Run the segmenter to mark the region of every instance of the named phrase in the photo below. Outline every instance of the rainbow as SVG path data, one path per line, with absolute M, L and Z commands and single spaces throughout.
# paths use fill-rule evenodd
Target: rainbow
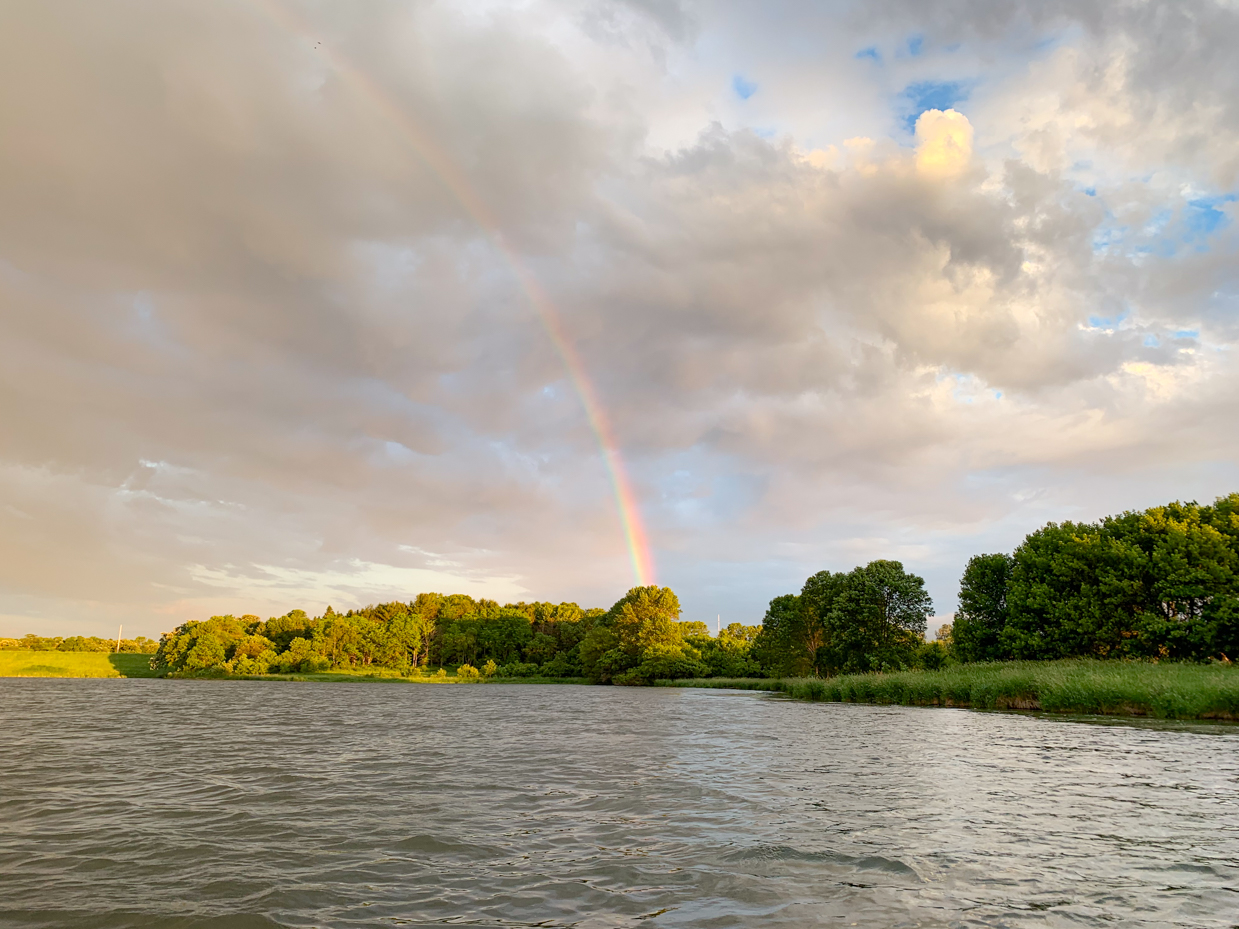
M 573 348 L 550 296 L 523 263 L 517 251 L 508 243 L 497 219 L 471 185 L 466 175 L 439 145 L 409 115 L 385 88 L 338 52 L 312 40 L 310 28 L 278 0 L 259 0 L 274 22 L 285 31 L 299 36 L 326 59 L 336 74 L 355 93 L 365 98 L 400 134 L 404 140 L 485 233 L 510 268 L 565 367 L 599 447 L 612 487 L 636 583 L 641 586 L 655 584 L 655 569 L 652 551 L 643 525 L 637 500 L 629 479 L 612 428 L 578 353 Z

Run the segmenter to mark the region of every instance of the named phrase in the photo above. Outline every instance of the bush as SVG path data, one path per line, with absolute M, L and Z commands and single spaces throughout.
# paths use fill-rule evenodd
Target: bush
M 234 674 L 243 675 L 262 675 L 268 673 L 269 665 L 265 660 L 243 656 L 229 663 L 229 671 Z
M 465 683 L 472 683 L 481 680 L 481 674 L 478 669 L 471 665 L 466 663 L 459 666 L 456 673 L 457 681 Z
M 310 673 L 325 670 L 330 667 L 330 662 L 314 650 L 313 644 L 310 640 L 300 637 L 296 637 L 291 642 L 287 651 L 277 657 L 273 666 L 282 673 Z
M 531 677 L 538 676 L 542 670 L 539 665 L 533 663 L 521 662 L 513 662 L 502 666 L 498 668 L 498 674 L 502 677 Z
M 572 656 L 561 653 L 541 667 L 541 674 L 546 677 L 559 678 L 579 677 L 583 675 L 579 660 L 575 656 L 575 649 Z

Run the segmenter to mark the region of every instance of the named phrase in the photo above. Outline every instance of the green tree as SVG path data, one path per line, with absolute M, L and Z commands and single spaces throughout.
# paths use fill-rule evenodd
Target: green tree
M 826 619 L 828 643 L 825 648 L 827 669 L 832 673 L 846 673 L 901 669 L 913 666 L 924 639 L 928 616 L 932 613 L 932 602 L 924 587 L 924 579 L 906 572 L 899 561 L 877 560 L 851 571 L 843 581 Z
M 189 649 L 179 670 L 189 673 L 223 670 L 226 659 L 225 646 L 215 635 L 209 632 L 205 632 L 195 638 L 193 645 Z
M 675 593 L 669 588 L 648 586 L 633 588 L 610 609 L 608 616 L 618 638 L 618 647 L 637 663 L 645 651 L 654 646 L 681 647 L 684 641 L 679 626 L 680 605 Z
M 816 573 L 807 579 L 799 595 L 783 595 L 772 600 L 765 616 L 755 646 L 755 653 L 765 668 L 775 675 L 792 676 L 821 675 L 825 671 L 831 632 L 827 619 L 844 585 L 847 575 L 824 570 Z
M 618 647 L 618 637 L 608 622 L 604 620 L 596 623 L 579 644 L 579 659 L 584 675 L 593 683 L 610 683 L 613 671 L 618 665 L 618 670 L 624 670 L 626 656 Z
M 969 560 L 960 583 L 959 602 L 949 633 L 952 652 L 958 660 L 965 662 L 998 660 L 1010 656 L 1002 643 L 1002 636 L 1008 620 L 1007 600 L 1014 560 L 1011 556 L 999 553 L 978 555 Z

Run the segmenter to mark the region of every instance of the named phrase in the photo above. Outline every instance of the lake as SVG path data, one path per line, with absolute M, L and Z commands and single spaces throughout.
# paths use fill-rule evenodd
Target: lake
M 1239 924 L 1239 729 L 1232 726 L 1099 722 L 957 710 L 797 703 L 766 694 L 700 690 L 554 686 L 456 686 L 130 680 L 0 679 L 0 925 L 106 927 L 422 926 L 733 927 L 1071 926 L 1230 927 Z

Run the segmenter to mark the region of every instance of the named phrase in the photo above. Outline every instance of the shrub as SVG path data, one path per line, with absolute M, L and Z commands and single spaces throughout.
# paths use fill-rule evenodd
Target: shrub
M 498 670 L 499 675 L 503 677 L 531 677 L 539 675 L 541 669 L 538 664 L 523 662 L 514 662 L 501 666 Z
M 468 663 L 460 665 L 457 669 L 456 675 L 458 681 L 466 683 L 472 683 L 481 680 L 481 674 L 478 669 Z

